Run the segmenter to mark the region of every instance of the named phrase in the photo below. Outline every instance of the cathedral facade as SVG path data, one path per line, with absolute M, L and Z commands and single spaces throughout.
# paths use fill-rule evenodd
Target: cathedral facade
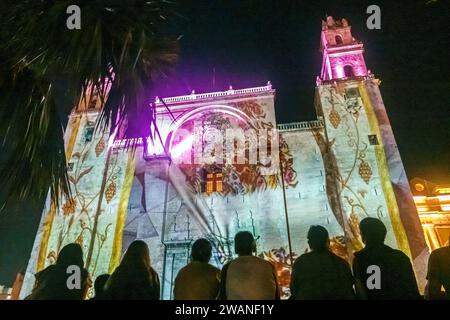
M 27 270 L 21 296 L 26 296 L 33 286 L 35 273 L 54 262 L 60 249 L 67 243 L 76 242 L 83 247 L 86 265 L 92 276 L 113 272 L 127 246 L 135 239 L 142 239 L 149 245 L 152 265 L 161 277 L 161 298 L 172 299 L 174 279 L 179 269 L 189 261 L 190 245 L 201 236 L 213 242 L 214 253 L 211 263 L 220 266 L 233 257 L 233 239 L 236 232 L 246 230 L 252 232 L 257 240 L 258 255 L 274 263 L 285 298 L 289 296 L 290 267 L 293 261 L 308 248 L 306 235 L 310 225 L 324 225 L 331 234 L 331 250 L 351 262 L 353 252 L 363 247 L 358 222 L 368 216 L 380 218 L 388 228 L 387 244 L 405 252 L 413 261 L 419 282 L 423 281 L 428 251 L 409 185 L 379 89 L 380 81 L 367 69 L 363 55 L 363 44 L 355 39 L 346 20 L 329 18 L 322 23 L 321 48 L 323 55 L 322 69 L 317 81 L 314 103 L 318 120 L 278 125 L 275 115 L 275 90 L 270 83 L 261 87 L 225 91 L 156 99 L 155 106 L 159 135 L 150 139 L 119 140 L 107 131 L 98 133 L 94 128 L 99 112 L 98 104 L 88 105 L 81 103 L 71 113 L 65 137 L 68 171 L 74 198 L 58 206 L 47 199 Z M 236 147 L 231 156 L 221 149 L 228 149 L 218 137 L 228 137 L 231 128 L 234 134 L 231 145 Z M 266 148 L 263 156 L 261 140 Z M 253 137 L 246 132 L 258 132 Z M 252 139 L 258 140 L 253 149 Z

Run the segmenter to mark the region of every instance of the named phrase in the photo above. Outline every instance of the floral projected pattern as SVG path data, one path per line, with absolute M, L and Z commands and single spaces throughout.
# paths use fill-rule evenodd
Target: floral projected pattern
M 69 144 L 67 148 L 73 150 L 68 161 L 68 175 L 71 185 L 72 199 L 67 199 L 61 203 L 60 207 L 54 210 L 54 203 L 45 208 L 47 223 L 40 230 L 42 238 L 35 267 L 39 270 L 56 262 L 57 256 L 62 247 L 69 243 L 77 243 L 82 247 L 84 256 L 85 266 L 94 278 L 100 274 L 109 272 L 109 257 L 111 253 L 116 223 L 116 208 L 119 201 L 118 197 L 120 193 L 124 176 L 124 170 L 128 153 L 114 153 L 106 148 L 107 132 L 94 132 L 93 127 L 93 119 L 84 114 L 72 118 L 69 123 Z
M 413 259 L 419 281 L 424 279 L 426 247 L 402 163 L 378 86 L 380 82 L 366 67 L 363 43 L 354 38 L 347 20 L 328 17 L 322 22 L 321 45 L 324 63 L 317 81 L 315 105 L 318 118 L 313 121 L 277 125 L 275 114 L 275 92 L 270 82 L 260 87 L 204 93 L 154 99 L 155 130 L 151 138 L 125 139 L 117 130 L 117 140 L 95 130 L 99 109 L 80 104 L 71 115 L 65 138 L 68 173 L 74 197 L 58 206 L 47 199 L 25 276 L 21 297 L 28 295 L 33 287 L 35 273 L 54 263 L 61 248 L 73 241 L 82 245 L 86 267 L 94 278 L 100 274 L 113 272 L 129 244 L 136 239 L 144 240 L 149 247 L 152 266 L 160 276 L 161 299 L 172 299 L 174 280 L 178 272 L 189 261 L 192 242 L 199 238 L 209 238 L 213 247 L 212 263 L 219 267 L 234 257 L 234 235 L 240 231 L 249 231 L 255 236 L 259 256 L 271 262 L 275 267 L 283 298 L 289 298 L 289 284 L 293 260 L 308 250 L 307 232 L 311 225 L 324 225 L 330 234 L 330 250 L 350 262 L 355 251 L 363 247 L 358 223 L 366 217 L 378 217 L 387 227 L 387 244 L 404 252 Z M 233 135 L 228 143 L 223 141 L 230 129 L 245 133 L 256 131 L 254 135 Z M 135 153 L 126 149 L 131 145 L 136 146 Z M 226 161 L 220 161 L 224 148 Z
M 257 164 L 250 164 L 249 158 L 250 154 L 248 148 L 244 151 L 245 160 L 245 164 L 221 164 L 215 163 L 198 165 L 194 164 L 180 164 L 180 167 L 185 174 L 188 181 L 194 192 L 201 193 L 205 191 L 206 177 L 207 173 L 221 172 L 223 186 L 219 192 L 222 196 L 243 194 L 270 189 L 274 189 L 282 185 L 279 174 L 263 175 L 261 169 L 264 165 L 258 162 Z M 239 128 L 245 131 L 250 128 L 263 130 L 266 129 L 274 129 L 274 125 L 266 120 L 266 114 L 263 108 L 254 100 L 250 100 L 230 104 L 232 106 L 241 110 L 251 119 L 250 123 L 239 121 L 230 116 L 212 111 L 201 115 L 184 123 L 180 128 L 189 132 L 194 132 L 194 122 L 202 123 L 203 135 L 208 136 L 209 134 L 208 129 L 212 127 L 222 132 L 224 137 L 227 129 Z M 293 167 L 293 157 L 285 140 L 280 136 L 280 145 L 279 160 L 283 170 L 284 184 L 286 188 L 297 186 L 297 174 Z M 189 148 L 184 156 L 187 157 L 191 156 L 191 148 Z M 174 140 L 182 140 L 175 135 Z
M 281 298 L 285 299 L 289 298 L 290 294 L 290 290 L 289 289 L 291 273 L 292 266 L 291 262 L 295 261 L 295 259 L 299 256 L 295 253 L 290 254 L 285 248 L 282 247 L 277 249 L 273 249 L 269 251 L 262 252 L 258 256 L 270 262 L 274 265 L 279 285 L 281 289 Z
M 349 260 L 353 252 L 361 249 L 363 245 L 358 224 L 363 217 L 374 216 L 384 221 L 388 227 L 392 225 L 387 213 L 387 205 L 383 192 L 379 187 L 379 180 L 373 178 L 379 165 L 376 158 L 375 147 L 370 145 L 370 130 L 368 122 L 367 109 L 360 96 L 360 82 L 353 85 L 339 83 L 334 86 L 324 86 L 319 89 L 321 98 L 322 107 L 330 125 L 328 132 L 328 142 L 320 138 L 318 133 L 315 134 L 316 140 L 321 147 L 322 152 L 333 152 L 334 156 L 328 158 L 326 169 L 332 178 L 328 183 L 337 183 L 337 186 L 329 190 L 329 198 L 338 196 L 340 204 L 334 202 L 334 213 L 344 233 L 331 239 L 331 247 L 335 253 Z M 338 161 L 344 157 L 345 161 Z M 335 146 L 339 143 L 339 147 Z M 391 236 L 395 233 L 391 232 Z
M 377 133 L 370 103 L 364 94 L 367 86 L 363 80 L 318 86 L 318 110 L 322 116 L 316 121 L 277 127 L 274 109 L 274 91 L 270 86 L 224 92 L 170 98 L 167 102 L 179 124 L 165 112 L 158 113 L 158 124 L 165 146 L 153 146 L 158 152 L 145 152 L 140 144 L 132 155 L 121 145 L 108 142 L 106 133 L 97 132 L 93 129 L 97 114 L 81 112 L 73 115 L 69 123 L 66 140 L 69 175 L 74 199 L 64 202 L 58 207 L 47 201 L 28 267 L 23 290 L 24 295 L 31 290 L 36 272 L 55 262 L 58 252 L 65 245 L 74 241 L 82 246 L 86 265 L 93 278 L 102 273 L 111 273 L 119 263 L 122 254 L 133 240 L 140 239 L 148 243 L 153 267 L 161 277 L 161 298 L 173 299 L 173 283 L 177 273 L 189 260 L 191 243 L 201 237 L 209 239 L 214 246 L 212 263 L 220 267 L 234 256 L 234 235 L 241 230 L 250 231 L 257 240 L 258 255 L 274 264 L 280 285 L 283 298 L 288 298 L 292 262 L 308 248 L 306 236 L 310 225 L 323 225 L 329 230 L 331 250 L 351 262 L 353 252 L 363 247 L 358 224 L 366 216 L 380 217 L 388 228 L 388 244 L 406 251 L 402 226 L 398 219 L 398 209 L 383 159 L 381 136 Z M 233 156 L 244 158 L 243 162 L 194 162 L 193 149 L 200 147 L 192 137 L 187 139 L 181 132 L 194 132 L 197 125 L 201 128 L 201 149 L 205 148 L 203 142 L 214 136 L 211 132 L 227 133 L 227 129 L 255 130 L 259 135 L 233 139 L 236 147 Z M 260 150 L 249 149 L 253 139 L 258 139 L 267 139 L 267 154 L 277 161 L 275 173 L 265 171 L 268 164 L 261 160 Z M 277 132 L 277 146 L 262 134 Z M 161 154 L 168 144 L 172 156 Z M 211 152 L 216 153 L 217 145 L 225 142 L 216 140 Z

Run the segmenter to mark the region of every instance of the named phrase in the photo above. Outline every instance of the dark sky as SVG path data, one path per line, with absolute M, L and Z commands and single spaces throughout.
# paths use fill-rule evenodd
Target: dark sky
M 409 179 L 418 176 L 437 182 L 450 182 L 450 17 L 448 0 L 441 0 L 425 5 L 428 0 L 366 1 L 362 0 L 332 1 L 285 1 L 227 0 L 197 1 L 183 1 L 178 10 L 181 16 L 172 31 L 182 34 L 180 62 L 173 77 L 161 83 L 159 96 L 187 94 L 194 90 L 200 92 L 226 90 L 231 83 L 235 89 L 265 85 L 269 79 L 277 90 L 276 107 L 278 123 L 310 120 L 315 119 L 313 100 L 315 80 L 320 71 L 321 59 L 319 48 L 321 21 L 327 14 L 347 18 L 352 27 L 354 37 L 363 42 L 366 50 L 365 57 L 368 68 L 382 81 L 381 90 Z M 0 284 L 12 285 L 15 273 L 26 266 L 39 219 L 43 200 L 30 200 L 25 204 L 6 207 L 0 214 Z M 368 30 L 366 26 L 366 8 L 370 3 L 381 6 L 382 20 L 382 30 Z

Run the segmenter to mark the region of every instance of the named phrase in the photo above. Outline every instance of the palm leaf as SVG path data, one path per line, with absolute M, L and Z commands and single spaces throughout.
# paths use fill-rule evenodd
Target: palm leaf
M 60 193 L 70 196 L 63 142 L 63 128 L 71 109 L 83 99 L 89 102 L 96 91 L 102 103 L 102 111 L 97 124 L 98 131 L 110 128 L 113 133 L 118 126 L 124 137 L 147 137 L 155 127 L 153 105 L 149 104 L 155 95 L 153 91 L 155 81 L 169 73 L 177 57 L 177 43 L 163 35 L 163 28 L 173 9 L 173 5 L 167 1 L 118 0 L 24 0 L 19 2 L 7 1 L 1 5 L 6 7 L 0 39 L 5 45 L 0 55 L 1 60 L 0 73 L 0 134 L 8 144 L 9 151 L 6 164 L 1 171 L 7 179 L 11 197 L 26 197 L 32 194 L 46 194 L 49 185 L 55 200 Z M 70 30 L 65 27 L 68 15 L 65 9 L 70 5 L 77 5 L 81 8 L 82 30 Z M 67 103 L 59 106 L 57 98 L 63 96 Z M 146 124 L 139 119 L 149 119 Z
M 31 70 L 25 68 L 17 71 L 12 71 L 11 77 L 6 79 L 0 89 L 0 117 L 2 122 L 0 128 L 0 135 L 2 139 L 2 150 L 9 150 L 0 173 L 5 182 L 4 189 L 8 190 L 7 198 L 20 199 L 32 197 L 42 198 L 51 185 L 51 196 L 58 201 L 58 196 L 62 193 L 70 195 L 67 178 L 63 138 L 63 129 L 58 118 L 54 116 L 57 112 L 52 93 L 51 85 L 35 75 Z

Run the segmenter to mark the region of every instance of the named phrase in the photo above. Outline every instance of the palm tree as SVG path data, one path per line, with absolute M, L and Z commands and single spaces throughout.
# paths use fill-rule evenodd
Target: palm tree
M 173 4 L 163 0 L 24 0 L 20 1 L 8 0 L 1 3 L 3 13 L 0 40 L 4 45 L 0 50 L 0 134 L 3 151 L 7 152 L 5 164 L 0 172 L 9 190 L 8 198 L 20 199 L 45 196 L 50 185 L 52 198 L 57 202 L 60 195 L 70 196 L 63 139 L 64 128 L 70 111 L 82 98 L 91 99 L 93 90 L 98 92 L 103 108 L 98 123 L 99 130 L 110 125 L 112 133 L 117 126 L 128 123 L 125 135 L 130 136 L 148 136 L 151 131 L 150 126 L 155 126 L 154 113 L 148 103 L 153 95 L 154 82 L 171 69 L 177 58 L 177 41 L 164 36 L 164 28 L 173 11 Z M 69 5 L 78 5 L 81 10 L 81 30 L 69 30 L 66 26 L 67 15 L 66 10 Z M 150 121 L 146 127 L 142 126 L 142 122 L 132 121 L 143 117 L 143 112 Z

